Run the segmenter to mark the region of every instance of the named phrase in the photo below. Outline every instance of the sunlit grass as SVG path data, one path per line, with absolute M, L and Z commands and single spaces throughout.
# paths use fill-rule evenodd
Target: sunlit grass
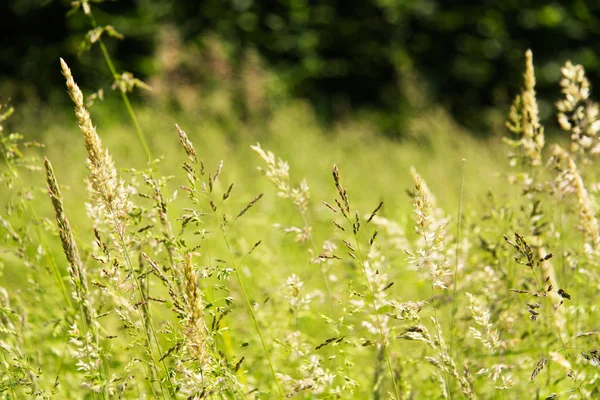
M 71 82 L 68 87 L 77 104 L 79 122 L 69 113 L 46 113 L 39 121 L 25 120 L 18 130 L 46 144 L 16 152 L 20 139 L 3 131 L 3 204 L 0 258 L 2 262 L 0 395 L 10 399 L 37 395 L 49 398 L 300 398 L 556 398 L 593 398 L 597 393 L 595 312 L 598 249 L 593 159 L 589 151 L 597 143 L 594 104 L 584 96 L 566 97 L 561 126 L 571 134 L 572 147 L 543 151 L 543 129 L 537 120 L 533 70 L 529 53 L 525 88 L 511 115 L 513 168 L 509 168 L 506 147 L 498 137 L 481 142 L 464 132 L 443 109 L 433 106 L 410 119 L 402 140 L 385 139 L 364 118 L 347 119 L 325 129 L 305 102 L 292 102 L 273 110 L 264 120 L 245 122 L 232 113 L 226 125 L 221 116 L 167 111 L 150 101 L 135 112 L 155 158 L 149 161 L 118 102 L 95 103 L 88 118 Z M 563 88 L 572 92 L 583 86 L 583 78 L 566 67 Z M 46 179 L 53 203 L 46 195 Z

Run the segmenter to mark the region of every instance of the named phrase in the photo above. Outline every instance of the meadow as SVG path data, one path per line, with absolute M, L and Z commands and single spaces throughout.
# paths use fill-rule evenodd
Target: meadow
M 86 104 L 87 97 L 76 84 L 79 72 L 59 62 L 75 113 L 50 113 L 39 121 L 22 120 L 19 127 L 10 123 L 19 104 L 4 105 L 0 112 L 3 164 L 2 175 L 0 330 L 0 397 L 5 398 L 136 398 L 231 399 L 320 398 L 425 399 L 449 398 L 516 399 L 585 399 L 599 397 L 597 309 L 600 235 L 598 225 L 594 157 L 598 153 L 599 105 L 593 101 L 583 67 L 566 63 L 560 83 L 564 97 L 555 104 L 561 133 L 552 144 L 539 120 L 532 53 L 525 54 L 523 87 L 508 116 L 505 139 L 477 140 L 463 131 L 441 107 L 431 106 L 410 118 L 402 141 L 377 136 L 374 127 L 358 117 L 324 129 L 306 103 L 291 100 L 259 123 L 232 119 L 225 126 L 220 118 L 145 104 L 133 110 L 139 131 L 126 116 L 129 101 Z

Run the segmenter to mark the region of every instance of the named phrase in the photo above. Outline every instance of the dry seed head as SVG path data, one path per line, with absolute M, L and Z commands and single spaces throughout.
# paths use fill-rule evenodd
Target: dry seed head
M 201 315 L 201 311 L 198 305 L 198 292 L 196 278 L 194 271 L 193 272 L 192 254 L 189 253 L 185 255 L 184 269 L 185 287 L 186 299 L 191 313 L 190 316 L 191 318 L 198 319 Z
M 224 164 L 223 160 L 221 160 L 218 165 L 216 170 L 214 176 L 211 177 L 210 173 L 209 176 L 209 191 L 212 192 L 214 184 L 216 183 L 220 175 Z
M 103 149 L 101 140 L 93 124 L 89 113 L 85 107 L 83 94 L 74 80 L 70 70 L 65 62 L 61 57 L 60 61 L 63 75 L 66 79 L 66 85 L 71 98 L 75 105 L 75 113 L 82 133 L 84 137 L 85 145 L 88 155 L 88 168 L 90 173 L 88 179 L 88 188 L 93 206 L 102 211 L 115 229 L 121 234 L 124 229 L 123 225 L 126 220 L 126 216 L 131 207 L 123 182 L 118 179 L 116 170 L 111 156 L 107 150 Z
M 283 198 L 287 198 L 290 196 L 289 173 L 289 164 L 280 158 L 277 159 L 274 153 L 270 151 L 264 151 L 261 147 L 260 143 L 257 144 L 250 147 L 266 164 L 267 166 L 266 170 L 260 167 L 258 169 L 265 174 L 266 177 L 277 187 L 279 196 Z
M 534 369 L 530 378 L 530 379 L 532 382 L 535 378 L 544 367 L 546 364 L 548 360 L 548 358 L 547 357 L 538 361 Z
M 65 254 L 70 265 L 73 269 L 73 275 L 79 275 L 78 268 L 74 268 L 74 266 L 81 266 L 81 261 L 68 219 L 66 217 L 64 212 L 62 196 L 59 189 L 52 166 L 48 159 L 45 156 L 44 163 L 46 174 L 46 180 L 48 187 L 48 193 L 53 205 L 55 211 L 59 234 L 59 235 Z
M 415 167 L 411 165 L 410 172 L 412 177 L 415 182 L 418 182 L 420 189 L 424 194 L 427 198 L 433 213 L 434 211 L 438 217 L 442 216 L 441 210 L 438 207 L 436 198 L 433 193 L 417 171 Z
M 430 197 L 424 189 L 423 182 L 418 174 L 414 174 L 415 184 L 415 188 L 413 202 L 415 217 L 415 229 L 420 238 L 414 251 L 407 251 L 409 264 L 413 264 L 416 270 L 424 270 L 428 272 L 429 278 L 433 287 L 444 290 L 446 286 L 443 280 L 450 272 L 447 266 L 447 260 L 443 250 L 445 234 L 444 226 L 445 222 L 434 218 Z
M 71 71 L 65 61 L 61 57 L 60 61 L 62 70 L 62 73 L 66 80 L 66 85 L 70 96 L 75 105 L 75 110 L 76 116 L 85 140 L 85 145 L 88 152 L 90 163 L 102 159 L 103 150 L 101 141 L 92 122 L 90 115 L 84 105 L 84 97 L 82 92 L 74 80 Z
M 175 126 L 178 131 L 181 143 L 186 153 L 190 159 L 194 164 L 197 164 L 198 160 L 197 158 L 197 154 L 194 148 L 193 144 L 189 139 L 186 133 L 176 124 Z
M 522 114 L 522 131 L 523 135 L 522 142 L 522 147 L 526 155 L 529 159 L 532 166 L 537 166 L 541 164 L 541 151 L 545 143 L 543 128 L 539 122 L 539 111 L 536 98 L 535 85 L 536 84 L 533 63 L 533 58 L 531 50 L 527 50 L 526 55 L 526 69 L 524 75 L 525 86 L 521 95 L 523 105 Z
M 310 198 L 310 190 L 306 179 L 303 179 L 300 184 L 298 188 L 292 188 L 290 192 L 290 197 L 294 205 L 298 207 L 301 212 L 306 212 Z
M 336 202 L 342 213 L 345 217 L 350 211 L 350 206 L 346 188 L 341 185 L 340 177 L 340 173 L 338 167 L 334 164 L 332 171 L 333 176 L 335 185 L 339 195 L 343 203 L 344 208 L 343 210 L 341 205 L 336 198 Z
M 419 175 L 414 174 L 413 177 L 415 181 L 415 196 L 413 202 L 414 211 L 416 216 L 416 225 L 419 230 L 423 231 L 427 229 L 431 223 L 433 218 L 433 214 L 431 202 L 431 197 L 427 195 L 427 192 Z
M 275 185 L 278 190 L 278 195 L 282 198 L 290 198 L 303 214 L 307 210 L 310 197 L 310 190 L 306 179 L 303 179 L 298 187 L 294 188 L 290 186 L 289 164 L 280 158 L 276 158 L 275 154 L 270 151 L 266 151 L 262 149 L 260 143 L 250 147 L 266 164 L 267 168 L 258 167 L 259 171 L 263 172 L 268 179 Z
M 478 325 L 481 326 L 483 331 L 470 327 L 470 331 L 476 339 L 480 341 L 483 345 L 491 350 L 492 354 L 504 344 L 500 340 L 497 331 L 493 329 L 493 327 L 490 321 L 491 317 L 489 309 L 481 304 L 473 294 L 467 292 L 466 294 L 469 302 L 468 308 L 473 318 Z
M 539 112 L 536 98 L 535 85 L 535 78 L 532 54 L 530 50 L 525 53 L 526 65 L 524 76 L 524 87 L 521 92 L 520 96 L 517 96 L 511 108 L 508 120 L 506 126 L 516 135 L 520 136 L 519 140 L 504 139 L 512 147 L 520 150 L 519 154 L 511 152 L 509 155 L 511 166 L 515 166 L 520 159 L 522 163 L 531 166 L 540 166 L 542 158 L 541 154 L 545 143 L 543 127 L 539 124 Z
M 367 220 L 367 224 L 371 222 L 376 215 L 378 211 L 382 208 L 383 204 L 383 202 L 380 202 L 378 206 L 375 209 L 370 215 Z
M 242 216 L 253 206 L 263 197 L 264 193 L 262 193 L 250 201 L 246 207 L 240 211 L 240 213 L 235 217 L 238 218 Z
M 590 246 L 597 251 L 600 249 L 600 229 L 595 215 L 593 202 L 585 186 L 576 164 L 572 157 L 565 149 L 558 145 L 552 146 L 552 154 L 558 163 L 559 173 L 557 178 L 559 189 L 566 193 L 572 190 L 577 196 L 581 227 Z
M 185 298 L 188 311 L 187 324 L 185 333 L 192 353 L 202 364 L 208 356 L 207 329 L 203 319 L 202 293 L 198 289 L 196 279 L 196 275 L 193 269 L 192 254 L 188 253 L 185 256 L 184 266 L 185 294 Z
M 525 53 L 526 63 L 526 67 L 524 75 L 525 93 L 532 96 L 535 101 L 535 86 L 536 82 L 535 77 L 533 62 L 533 57 L 532 52 L 529 48 Z M 531 105 L 531 120 L 533 124 L 538 123 L 538 117 L 537 102 L 533 101 Z
M 506 123 L 506 127 L 512 132 L 516 135 L 520 135 L 522 132 L 522 100 L 520 95 L 516 95 L 515 99 L 511 105 L 508 117 L 508 121 Z
M 560 83 L 564 98 L 556 103 L 556 107 L 558 112 L 558 121 L 561 128 L 571 134 L 571 151 L 583 154 L 587 149 L 593 154 L 600 152 L 600 144 L 597 138 L 600 127 L 600 109 L 599 104 L 590 100 L 590 85 L 588 79 L 586 78 L 584 68 L 580 65 L 574 65 L 568 60 L 565 65 L 561 70 L 563 77 Z
M 48 193 L 53 205 L 55 212 L 59 236 L 63 249 L 69 265 L 69 274 L 75 290 L 74 297 L 82 307 L 83 313 L 86 319 L 87 326 L 94 325 L 91 306 L 88 296 L 88 286 L 85 272 L 69 222 L 64 212 L 63 201 L 55 176 L 55 173 L 49 160 L 45 156 L 44 163 L 46 174 L 46 180 L 48 187 Z

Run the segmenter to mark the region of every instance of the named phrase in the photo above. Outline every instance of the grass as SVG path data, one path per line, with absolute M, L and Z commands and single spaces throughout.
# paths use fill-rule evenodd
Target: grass
M 404 141 L 390 141 L 376 135 L 370 125 L 359 119 L 341 122 L 325 132 L 305 103 L 292 101 L 275 109 L 266 121 L 243 124 L 233 115 L 226 126 L 221 118 L 163 111 L 151 103 L 135 111 L 140 130 L 119 119 L 123 112 L 115 102 L 97 103 L 89 114 L 65 64 L 63 68 L 77 117 L 60 113 L 22 122 L 19 131 L 35 135 L 46 147 L 24 146 L 21 136 L 12 134 L 8 108 L 1 109 L 3 162 L 0 257 L 3 287 L 0 291 L 0 397 L 5 398 L 263 398 L 542 398 L 593 398 L 598 396 L 597 318 L 598 234 L 594 157 L 598 128 L 598 105 L 590 100 L 582 68 L 566 63 L 561 84 L 565 97 L 558 105 L 559 123 L 571 143 L 548 146 L 538 117 L 532 54 L 526 54 L 525 84 L 509 116 L 508 140 L 483 142 L 466 135 L 441 108 L 432 107 L 411 119 Z M 137 140 L 143 128 L 149 149 Z M 148 162 L 148 153 L 161 158 Z

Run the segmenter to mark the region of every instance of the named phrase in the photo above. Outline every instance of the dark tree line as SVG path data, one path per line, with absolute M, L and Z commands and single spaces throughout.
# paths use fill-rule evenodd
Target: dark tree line
M 248 48 L 256 49 L 266 65 L 280 75 L 288 94 L 309 99 L 323 118 L 332 118 L 338 113 L 366 109 L 382 113 L 382 126 L 394 134 L 395 120 L 385 121 L 386 115 L 400 115 L 409 105 L 407 92 L 401 82 L 408 74 L 426 82 L 433 99 L 449 107 L 460 122 L 475 128 L 485 127 L 485 110 L 507 106 L 520 84 L 524 51 L 530 47 L 534 52 L 540 94 L 552 100 L 559 96 L 556 87 L 562 62 L 567 59 L 584 65 L 593 84 L 598 82 L 600 43 L 600 1 L 569 0 L 558 2 L 515 0 L 491 1 L 391 0 L 121 0 L 91 4 L 100 25 L 112 24 L 127 37 L 123 41 L 107 40 L 120 67 L 143 77 L 153 74 L 152 58 L 158 29 L 166 23 L 178 28 L 181 39 L 202 51 L 205 35 L 216 35 L 228 44 L 228 54 L 234 66 Z M 59 56 L 75 58 L 78 46 L 90 25 L 81 13 L 66 17 L 71 1 L 0 0 L 0 89 L 15 96 L 32 96 L 47 100 L 62 84 L 56 61 Z M 92 86 L 107 77 L 98 55 L 92 51 L 79 59 L 88 72 L 84 82 Z

